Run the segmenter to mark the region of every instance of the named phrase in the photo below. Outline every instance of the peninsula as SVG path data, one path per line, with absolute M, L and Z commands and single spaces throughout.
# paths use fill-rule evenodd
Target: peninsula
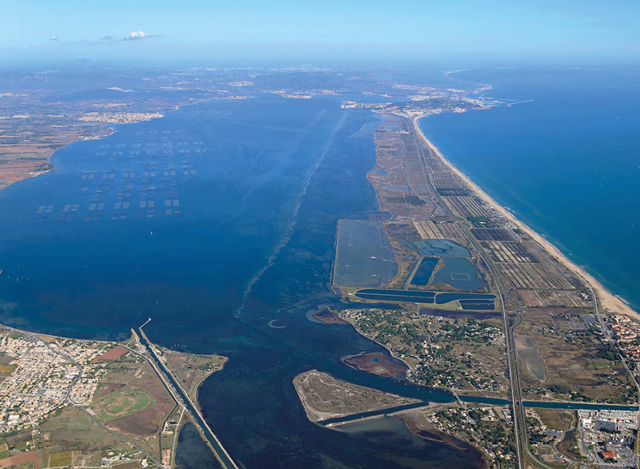
M 606 442 L 591 447 L 587 439 L 608 439 L 578 429 L 588 427 L 592 403 L 634 405 L 620 410 L 631 423 L 626 431 L 632 440 L 638 425 L 638 385 L 636 372 L 640 357 L 635 338 L 640 334 L 640 316 L 536 232 L 524 225 L 454 167 L 422 133 L 417 121 L 426 114 L 408 106 L 367 106 L 385 119 L 374 133 L 377 160 L 368 177 L 376 192 L 380 211 L 367 220 L 343 220 L 339 225 L 333 280 L 334 290 L 344 298 L 345 306 L 337 315 L 386 348 L 403 367 L 406 378 L 417 384 L 444 388 L 464 400 L 496 398 L 509 402 L 512 409 L 484 406 L 484 412 L 509 415 L 508 424 L 501 428 L 513 441 L 482 439 L 488 429 L 473 430 L 479 411 L 460 403 L 435 413 L 426 409 L 405 410 L 407 424 L 416 431 L 426 422 L 427 427 L 452 434 L 479 447 L 490 464 L 502 467 L 524 463 L 569 465 L 582 461 L 603 462 L 599 452 L 608 450 Z M 388 374 L 378 357 L 365 355 L 345 362 L 367 372 Z M 582 405 L 585 411 L 552 413 L 544 409 L 570 402 Z M 556 433 L 546 434 L 539 429 L 552 428 Z M 576 434 L 575 444 L 564 437 Z M 596 415 L 604 420 L 618 417 Z

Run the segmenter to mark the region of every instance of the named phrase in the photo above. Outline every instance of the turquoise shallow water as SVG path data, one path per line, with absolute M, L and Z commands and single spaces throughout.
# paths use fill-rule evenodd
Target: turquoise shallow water
M 450 76 L 456 80 L 490 84 L 493 88 L 487 94 L 492 97 L 529 102 L 461 114 L 442 114 L 422 119 L 419 124 L 424 133 L 452 162 L 500 203 L 516 213 L 519 218 L 552 241 L 574 261 L 583 266 L 613 292 L 631 303 L 635 309 L 640 309 L 640 136 L 640 71 L 536 70 L 493 70 L 455 73 Z

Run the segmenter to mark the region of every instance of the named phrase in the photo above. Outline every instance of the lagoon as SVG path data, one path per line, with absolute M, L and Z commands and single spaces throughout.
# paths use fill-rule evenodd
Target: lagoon
M 223 371 L 214 374 L 199 388 L 202 413 L 231 455 L 247 467 L 323 467 L 340 464 L 349 467 L 408 467 L 403 447 L 379 443 L 408 437 L 406 427 L 375 428 L 349 435 L 316 426 L 308 420 L 291 382 L 298 373 L 314 368 L 358 384 L 438 402 L 454 401 L 450 394 L 360 372 L 343 365 L 341 357 L 365 353 L 386 353 L 383 348 L 357 334 L 351 326 L 317 324 L 306 319 L 307 312 L 322 304 L 336 307 L 341 304 L 329 286 L 338 219 L 367 217 L 378 209 L 373 191 L 366 177 L 376 158 L 371 138 L 349 138 L 374 119 L 368 111 L 341 109 L 338 99 L 288 100 L 276 97 L 239 101 L 204 103 L 185 107 L 152 121 L 117 127 L 118 132 L 103 140 L 73 143 L 56 153 L 52 159 L 56 169 L 42 176 L 17 183 L 0 192 L 1 321 L 25 329 L 76 337 L 121 338 L 151 317 L 145 331 L 153 343 L 183 351 L 220 354 L 230 357 Z M 479 465 L 478 455 L 437 443 L 412 455 L 435 465 L 454 454 L 464 468 Z M 187 429 L 179 448 L 203 448 L 188 443 L 191 432 Z M 279 328 L 268 327 L 276 319 Z M 191 454 L 189 461 L 202 460 Z

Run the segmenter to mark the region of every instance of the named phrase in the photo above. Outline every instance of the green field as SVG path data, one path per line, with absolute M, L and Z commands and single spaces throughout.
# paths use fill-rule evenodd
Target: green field
M 17 367 L 17 365 L 0 365 L 0 374 L 4 374 L 8 375 L 12 373 Z
M 132 390 L 118 393 L 104 399 L 93 406 L 97 418 L 103 423 L 133 414 L 141 411 L 155 404 L 155 400 L 151 394 L 143 390 Z
M 65 452 L 55 453 L 50 455 L 49 460 L 49 467 L 53 468 L 58 467 L 70 466 L 72 463 L 72 458 L 73 454 L 70 450 Z

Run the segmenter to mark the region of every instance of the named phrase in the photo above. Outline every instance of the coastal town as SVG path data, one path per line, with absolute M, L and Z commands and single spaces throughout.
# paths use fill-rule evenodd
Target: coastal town
M 578 410 L 579 425 L 578 430 L 580 435 L 578 440 L 581 447 L 579 452 L 585 455 L 589 463 L 602 464 L 614 464 L 632 467 L 637 466 L 638 460 L 637 436 L 638 424 L 638 412 L 614 410 Z
M 3 433 L 21 430 L 26 427 L 34 427 L 58 408 L 66 404 L 87 405 L 91 403 L 101 377 L 105 372 L 105 362 L 99 357 L 108 353 L 108 349 L 112 348 L 109 344 L 53 338 L 48 342 L 42 339 L 5 329 L 0 334 L 0 375 L 3 379 L 0 383 L 0 432 Z
M 627 316 L 617 314 L 608 316 L 605 322 L 605 326 L 611 331 L 611 336 L 622 354 L 627 358 L 632 366 L 633 371 L 637 377 L 640 372 L 640 324 L 632 320 Z
M 472 444 L 485 455 L 490 466 L 496 467 L 509 468 L 517 467 L 517 463 L 511 413 L 507 407 L 474 406 L 475 407 L 449 408 L 435 412 L 428 417 L 429 422 L 436 430 L 445 434 L 451 434 Z
M 144 113 L 114 112 L 104 113 L 92 112 L 85 114 L 79 118 L 79 121 L 86 122 L 96 122 L 112 124 L 127 124 L 145 121 L 156 118 L 161 118 L 164 114 L 156 113 Z
M 190 420 L 182 401 L 174 397 L 175 390 L 163 381 L 167 378 L 154 368 L 151 356 L 135 334 L 128 340 L 120 343 L 91 340 L 81 340 L 30 333 L 2 326 L 0 330 L 0 467 L 32 463 L 39 467 L 73 466 L 130 469 L 175 466 L 175 449 L 182 426 Z M 193 399 L 197 399 L 197 390 L 201 382 L 214 372 L 221 369 L 226 359 L 218 356 L 181 354 L 164 349 L 157 349 L 171 368 L 175 369 Z

